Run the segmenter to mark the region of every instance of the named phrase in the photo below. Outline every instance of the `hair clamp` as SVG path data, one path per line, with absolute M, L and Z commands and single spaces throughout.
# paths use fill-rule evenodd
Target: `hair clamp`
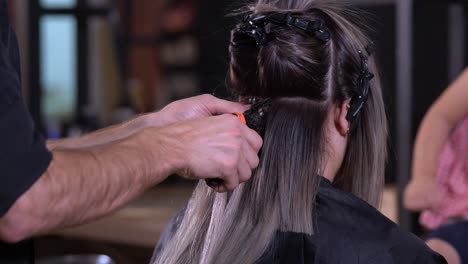
M 243 20 L 243 24 L 240 28 L 241 32 L 255 39 L 258 46 L 263 45 L 272 39 L 266 31 L 265 27 L 269 24 L 280 26 L 290 26 L 301 30 L 324 42 L 329 41 L 331 35 L 323 20 L 318 18 L 313 20 L 299 17 L 291 13 L 276 13 L 267 13 L 255 16 L 254 14 L 246 15 Z
M 240 26 L 240 31 L 250 37 L 254 39 L 255 39 L 257 45 L 263 45 L 268 42 L 267 33 L 266 35 L 264 21 L 265 15 L 255 17 L 251 14 L 245 16 L 243 22 L 244 24 Z
M 328 29 L 324 24 L 323 20 L 319 19 L 311 20 L 300 18 L 294 16 L 290 13 L 286 13 L 286 24 L 302 30 L 308 33 L 309 34 L 314 36 L 324 42 L 325 42 L 329 41 L 330 37 L 330 33 Z
M 358 79 L 357 86 L 358 84 L 358 90 L 359 94 L 351 99 L 350 106 L 346 117 L 348 121 L 352 122 L 359 114 L 367 100 L 370 86 L 370 81 L 374 78 L 374 74 L 369 71 L 368 62 L 368 57 L 365 56 L 361 50 L 358 51 L 361 61 L 361 73 Z M 373 49 L 373 42 L 365 48 L 369 56 L 371 56 Z

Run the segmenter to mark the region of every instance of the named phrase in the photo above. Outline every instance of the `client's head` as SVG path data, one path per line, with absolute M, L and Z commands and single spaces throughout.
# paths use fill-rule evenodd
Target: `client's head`
M 314 160 L 314 168 L 307 167 L 309 173 L 313 172 L 335 179 L 335 183 L 376 206 L 379 200 L 378 187 L 382 185 L 386 147 L 387 125 L 380 83 L 377 70 L 371 53 L 372 43 L 351 19 L 356 20 L 352 12 L 343 8 L 336 8 L 320 1 L 296 1 L 260 1 L 244 19 L 231 31 L 230 56 L 230 71 L 227 78 L 228 86 L 242 97 L 268 97 L 273 99 L 271 112 L 268 116 L 263 152 L 263 166 L 267 160 L 281 160 L 285 162 L 287 157 L 297 160 L 304 157 L 304 163 L 283 164 L 278 166 L 290 170 L 290 165 L 300 168 Z M 270 151 L 284 157 L 275 159 L 269 156 Z M 306 158 L 298 149 L 311 156 Z
M 177 232 L 158 258 L 159 263 L 253 263 L 264 253 L 276 231 L 288 231 L 313 234 L 313 209 L 321 175 L 331 179 L 337 187 L 354 194 L 373 205 L 378 205 L 383 182 L 387 131 L 385 114 L 380 84 L 374 60 L 368 49 L 370 42 L 360 28 L 351 21 L 357 18 L 347 8 L 339 8 L 326 3 L 309 0 L 260 0 L 250 7 L 245 19 L 232 30 L 230 48 L 230 68 L 227 80 L 228 86 L 242 98 L 256 97 L 271 98 L 271 104 L 267 113 L 263 147 L 261 153 L 259 166 L 248 181 L 231 193 L 217 194 L 203 183 L 199 184 L 186 210 L 185 216 Z

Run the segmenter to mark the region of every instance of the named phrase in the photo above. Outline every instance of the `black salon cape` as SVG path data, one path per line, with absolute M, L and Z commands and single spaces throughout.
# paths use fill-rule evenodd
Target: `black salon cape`
M 32 186 L 47 168 L 51 160 L 51 154 L 46 148 L 44 139 L 37 130 L 22 99 L 18 44 L 16 38 L 9 21 L 7 4 L 7 0 L 0 0 L 0 217 L 7 213 L 16 200 Z M 31 242 L 25 241 L 14 245 L 10 245 L 0 242 L 0 264 L 18 264 L 33 263 L 33 250 Z
M 318 264 L 425 264 L 446 263 L 445 259 L 427 247 L 424 242 L 415 236 L 401 229 L 377 210 L 362 200 L 349 193 L 337 189 L 327 180 L 321 177 L 321 182 L 317 199 L 317 204 L 314 212 L 316 221 L 314 226 L 315 232 L 312 236 L 300 233 L 284 232 L 278 232 L 268 250 L 256 263 L 261 264 L 270 264 L 274 263 L 295 264 L 311 263 Z M 155 255 L 159 253 L 175 231 L 182 218 L 183 214 L 175 217 L 168 227 L 155 250 Z

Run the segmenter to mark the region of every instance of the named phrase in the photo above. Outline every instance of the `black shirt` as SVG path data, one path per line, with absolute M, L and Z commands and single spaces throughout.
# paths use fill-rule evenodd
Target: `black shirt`
M 266 252 L 256 263 L 261 264 L 281 263 L 288 264 L 303 264 L 307 263 L 322 264 L 412 264 L 416 263 L 433 264 L 446 264 L 445 259 L 427 247 L 425 243 L 414 235 L 404 231 L 374 208 L 362 200 L 349 193 L 336 189 L 326 178 L 322 178 L 317 198 L 317 203 L 314 212 L 315 223 L 313 235 L 289 232 L 278 232 Z M 156 248 L 153 260 L 171 238 L 183 218 L 183 211 L 175 217 L 163 234 L 159 244 Z
M 0 217 L 5 214 L 19 197 L 28 190 L 47 168 L 51 160 L 51 154 L 46 148 L 44 139 L 35 127 L 28 111 L 22 99 L 21 90 L 19 55 L 17 40 L 9 21 L 7 0 L 0 0 Z M 26 241 L 15 245 L 8 245 L 0 242 L 0 264 L 11 263 L 32 263 L 32 247 L 30 242 Z

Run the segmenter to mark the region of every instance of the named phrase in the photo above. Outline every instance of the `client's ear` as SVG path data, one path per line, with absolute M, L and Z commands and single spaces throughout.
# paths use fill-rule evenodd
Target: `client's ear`
M 335 120 L 335 125 L 338 132 L 344 137 L 348 135 L 350 127 L 350 123 L 348 121 L 346 117 L 349 109 L 350 107 L 350 99 L 347 99 L 349 100 L 345 100 L 342 104 L 339 104 L 335 105 L 335 116 L 334 114 Z

